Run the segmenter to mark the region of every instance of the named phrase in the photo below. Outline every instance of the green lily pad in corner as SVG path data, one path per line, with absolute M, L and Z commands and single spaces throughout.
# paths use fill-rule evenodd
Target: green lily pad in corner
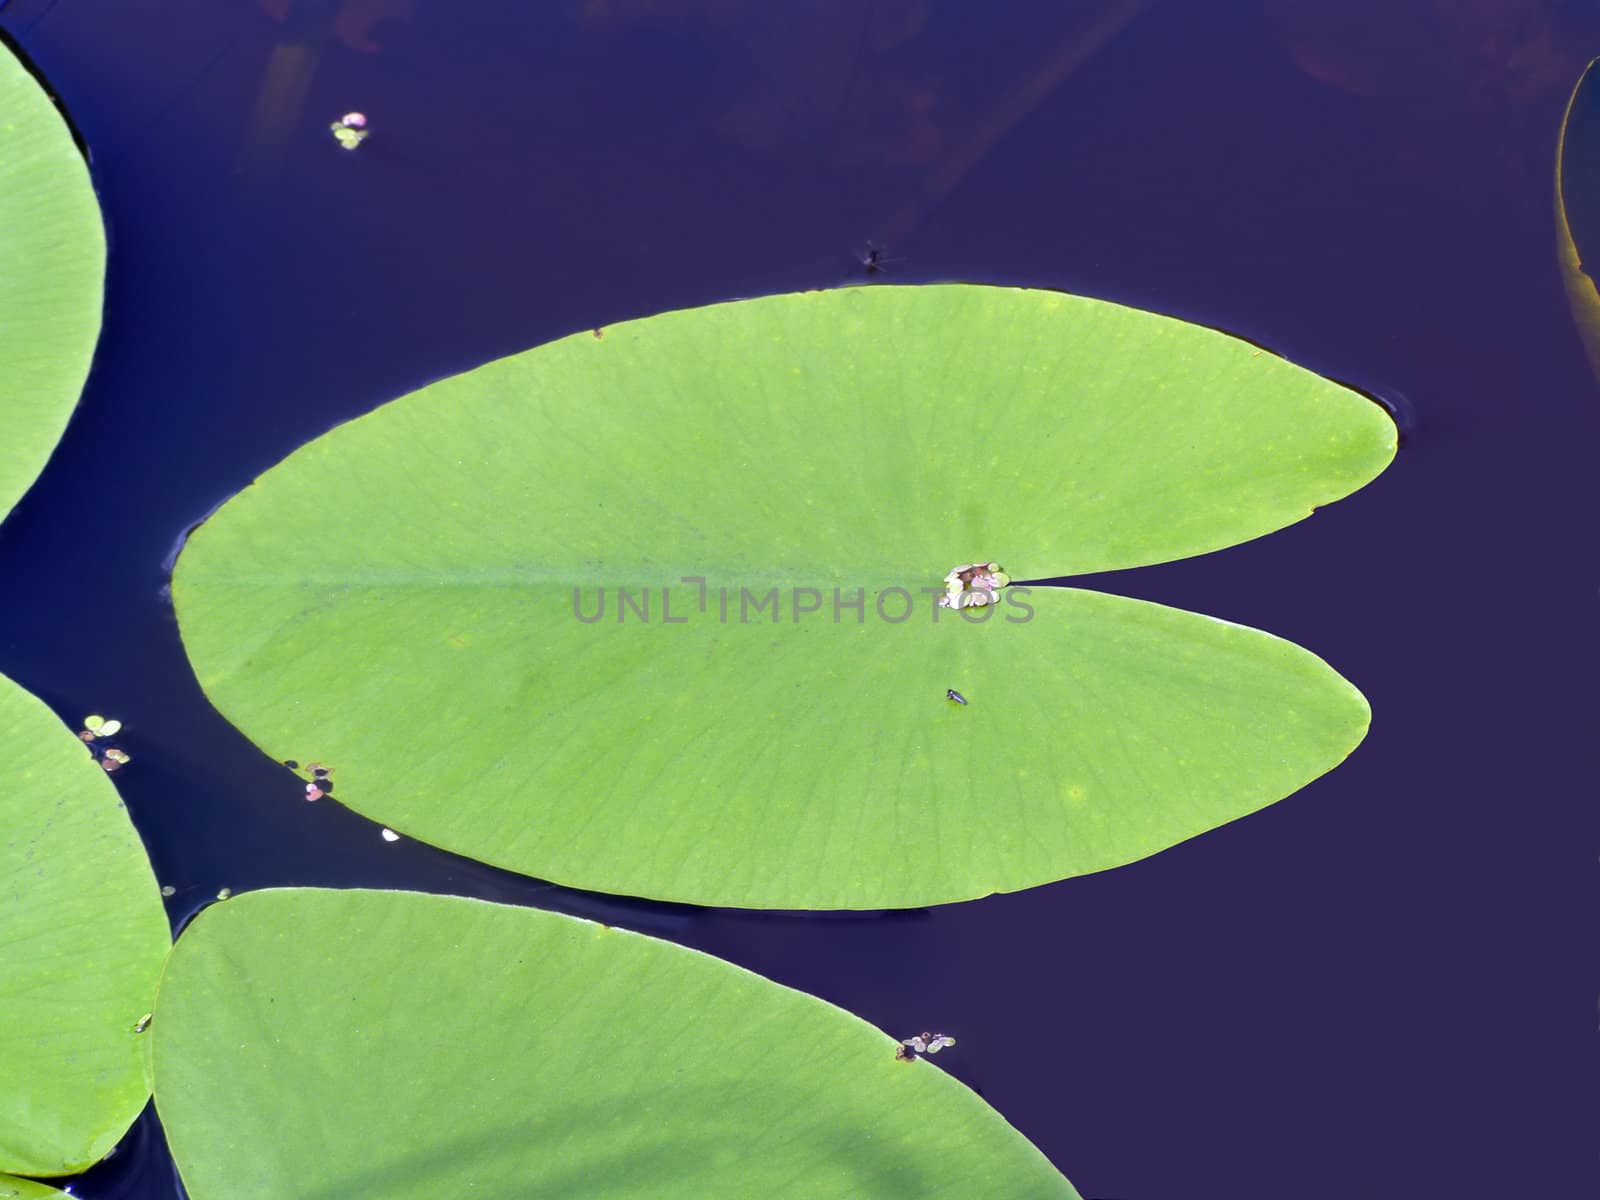
M 56 107 L 9 49 L 0 42 L 0 521 L 39 473 L 62 432 L 82 390 L 99 330 L 105 260 L 104 233 L 87 167 Z
M 47 1200 L 51 1197 L 60 1197 L 67 1194 L 32 1180 L 0 1174 L 0 1200 Z
M 1600 293 L 1595 282 L 1600 271 L 1600 75 L 1598 58 L 1590 63 L 1574 90 L 1562 122 L 1557 148 L 1555 196 L 1559 262 L 1573 315 L 1595 373 L 1600 377 Z
M 87 1168 L 112 1148 L 144 1106 L 151 1092 L 144 1038 L 135 1028 L 151 1006 L 159 971 L 170 942 L 168 923 L 144 849 L 105 773 L 85 752 L 85 747 L 43 704 L 9 680 L 0 678 L 0 1011 L 0 1170 L 43 1176 L 65 1175 Z
M 157 1107 L 186 1187 L 195 1200 L 552 1196 L 566 1200 L 866 1197 L 938 1200 L 1075 1198 L 1075 1191 L 1021 1135 L 934 1063 L 896 1061 L 896 1041 L 839 1009 L 697 952 L 570 917 L 464 899 L 391 892 L 281 890 L 251 893 L 204 911 L 180 938 L 162 979 L 153 1028 Z
M 180 558 L 173 585 L 185 647 L 212 702 L 275 757 L 336 765 L 339 800 L 401 832 L 518 871 L 592 889 L 734 906 L 835 908 L 925 905 L 1021 888 L 1138 859 L 1279 799 L 1337 764 L 1363 738 L 1369 711 L 1358 692 L 1313 655 L 1262 633 L 1158 606 L 1072 589 L 1010 587 L 985 609 L 938 609 L 951 568 L 994 561 L 1018 580 L 1133 566 L 1214 550 L 1294 522 L 1371 480 L 1394 455 L 1394 425 L 1368 400 L 1223 334 L 1135 310 L 1056 293 L 945 285 L 861 288 L 718 305 L 584 333 L 435 384 L 302 447 L 200 528 Z

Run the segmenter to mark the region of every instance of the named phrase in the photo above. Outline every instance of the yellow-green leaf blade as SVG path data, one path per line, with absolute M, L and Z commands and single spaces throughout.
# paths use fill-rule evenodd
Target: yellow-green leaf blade
M 684 1198 L 866 1196 L 961 1200 L 982 1195 L 1075 1200 L 1077 1194 L 1038 1152 L 981 1101 L 929 1062 L 897 1063 L 894 1040 L 842 1011 L 699 953 L 574 918 L 462 899 L 399 893 L 288 890 L 248 894 L 207 910 L 184 932 L 163 978 L 154 1027 L 157 1106 L 187 1189 L 196 1200 L 380 1195 L 389 1200 L 447 1195 Z
M 105 257 L 104 232 L 88 171 L 66 125 L 43 90 L 4 44 L 0 44 L 0 521 L 40 472 L 64 429 L 84 384 L 99 329 Z
M 143 846 L 110 783 L 79 741 L 44 705 L 9 680 L 0 680 L 0 881 L 0 1048 L 0 1169 L 44 1176 L 73 1173 L 96 1162 L 114 1145 L 148 1100 L 150 1089 L 139 1019 L 150 1009 L 158 973 L 169 942 L 167 920 Z
M 0 1174 L 0 1200 L 49 1200 L 53 1197 L 60 1197 L 67 1194 L 32 1180 Z
M 1367 717 L 1361 697 L 1316 659 L 1270 638 L 1179 613 L 1152 622 L 1132 602 L 1041 594 L 1035 622 L 933 623 L 932 597 L 953 565 L 996 559 L 1017 579 L 1195 553 L 1293 521 L 1371 478 L 1393 455 L 1394 425 L 1366 399 L 1212 331 L 1081 298 L 991 288 L 939 287 L 806 294 L 676 313 L 578 336 L 431 386 L 305 446 L 204 524 L 181 556 L 173 587 L 186 647 L 212 700 L 275 757 L 337 764 L 337 798 L 403 832 L 525 872 L 581 886 L 705 903 L 786 907 L 879 907 L 956 900 L 1128 862 L 1275 800 L 1336 764 L 1360 739 Z M 1234 670 L 1258 685 L 1216 730 L 1206 716 Z M 619 618 L 618 589 L 654 605 L 648 622 Z M 865 611 L 833 613 L 834 591 L 865 596 Z M 1139 689 L 1140 674 L 1173 663 L 1160 690 Z M 1093 778 L 1093 814 L 1066 803 Z M 1118 710 L 1089 698 L 1082 677 L 1121 703 Z M 943 697 L 951 687 L 974 699 L 959 715 Z M 911 860 L 890 849 L 909 837 L 924 848 Z M 611 608 L 587 622 L 602 591 Z M 782 611 L 751 607 L 773 593 Z

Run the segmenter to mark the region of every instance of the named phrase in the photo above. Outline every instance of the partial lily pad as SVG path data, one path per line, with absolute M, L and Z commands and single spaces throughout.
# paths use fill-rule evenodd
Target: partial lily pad
M 105 261 L 105 234 L 87 168 L 66 124 L 44 91 L 5 45 L 0 42 L 0 521 L 36 478 L 65 427 L 84 384 L 99 331 Z
M 1362 738 L 1369 714 L 1360 695 L 1316 657 L 1269 636 L 1203 617 L 1077 590 L 1004 588 L 990 606 L 949 610 L 946 576 L 965 565 L 1011 581 L 1131 566 L 1212 550 L 1296 521 L 1376 476 L 1394 454 L 1394 425 L 1368 400 L 1233 338 L 1144 312 L 1056 293 L 944 285 L 812 293 L 715 306 L 584 333 L 432 385 L 306 445 L 205 523 L 180 558 L 173 587 L 185 646 L 212 701 L 276 759 L 316 757 L 339 768 L 337 799 L 403 833 L 515 870 L 587 888 L 730 906 L 827 908 L 923 905 L 1016 889 L 1134 860 L 1277 800 L 1338 763 Z
M 77 738 L 43 704 L 12 682 L 0 677 L 0 1010 L 6 1017 L 0 1024 L 0 1169 L 40 1176 L 66 1175 L 89 1166 L 111 1149 L 141 1110 L 151 1093 L 143 1037 L 134 1027 L 151 1006 L 157 977 L 170 942 L 168 923 L 145 851 L 113 787 Z
M 1598 58 L 1589 64 L 1570 98 L 1558 139 L 1556 177 L 1556 215 L 1560 264 L 1574 318 L 1595 372 L 1600 377 L 1600 293 L 1595 282 L 1600 271 L 1600 75 Z
M 0 1174 L 0 1200 L 48 1200 L 52 1197 L 60 1197 L 67 1194 L 32 1180 Z
M 730 1198 L 1073 1198 L 1078 1195 L 1032 1145 L 936 1064 L 897 1061 L 895 1040 L 836 1008 L 694 951 L 574 918 L 456 898 L 370 891 L 281 890 L 247 894 L 202 913 L 179 940 L 163 978 L 153 1027 L 157 1107 L 187 1190 L 197 1200 L 360 1197 L 525 1196 L 715 1200 Z

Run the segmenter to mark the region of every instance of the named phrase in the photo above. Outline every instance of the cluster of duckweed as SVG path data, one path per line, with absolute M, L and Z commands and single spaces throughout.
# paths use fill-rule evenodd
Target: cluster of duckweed
M 984 607 L 994 602 L 998 591 L 1009 584 L 1010 578 L 996 562 L 963 564 L 952 569 L 944 578 L 945 594 L 938 600 L 939 606 L 949 608 Z
M 115 772 L 131 761 L 130 756 L 111 741 L 122 729 L 122 721 L 114 719 L 109 719 L 97 714 L 91 714 L 83 719 L 83 727 L 78 736 L 87 746 L 91 754 L 106 772 Z
M 333 769 L 319 762 L 309 762 L 302 768 L 296 760 L 285 760 L 284 765 L 293 770 L 303 770 L 309 773 L 312 778 L 305 785 L 305 799 L 313 802 L 332 792 L 333 782 L 330 777 Z

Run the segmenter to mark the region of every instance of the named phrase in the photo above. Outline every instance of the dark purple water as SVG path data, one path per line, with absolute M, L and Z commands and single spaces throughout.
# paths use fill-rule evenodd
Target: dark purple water
M 174 0 L 157 8 L 106 0 L 12 0 L 0 21 L 61 97 L 90 149 L 112 243 L 106 324 L 88 391 L 50 467 L 0 533 L 0 668 L 74 720 L 94 709 L 123 717 L 134 764 L 118 781 L 179 920 L 223 886 L 363 884 L 451 891 L 595 916 L 703 948 L 841 1005 L 890 1031 L 942 1028 L 961 1038 L 942 1058 L 1092 1196 L 1119 1200 L 1593 1197 L 1597 1182 L 1595 698 L 1600 572 L 1594 560 L 1600 391 L 1583 363 L 1556 271 L 1550 206 L 1555 131 L 1570 83 L 1600 47 L 1600 16 L 1587 4 L 1249 0 L 1058 5 L 613 0 L 459 5 L 416 0 Z M 1378 482 L 1300 526 L 1214 556 L 1104 578 L 1105 587 L 1261 627 L 1313 649 L 1364 690 L 1376 714 L 1371 736 L 1344 767 L 1277 806 L 1135 865 L 1014 895 L 927 911 L 835 917 L 701 910 L 569 893 L 376 834 L 376 827 L 331 803 L 303 804 L 300 784 L 211 712 L 187 668 L 165 593 L 169 556 L 189 525 L 299 444 L 424 382 L 573 331 L 667 309 L 850 281 L 869 242 L 883 246 L 892 282 L 962 279 L 1046 286 L 1114 299 L 1225 328 L 1390 399 L 1407 431 L 1400 458 Z M 77 1184 L 81 1196 L 154 1200 L 179 1194 L 148 1114 L 120 1153 Z M 352 107 L 370 115 L 374 136 L 357 153 L 340 152 L 326 124 Z

